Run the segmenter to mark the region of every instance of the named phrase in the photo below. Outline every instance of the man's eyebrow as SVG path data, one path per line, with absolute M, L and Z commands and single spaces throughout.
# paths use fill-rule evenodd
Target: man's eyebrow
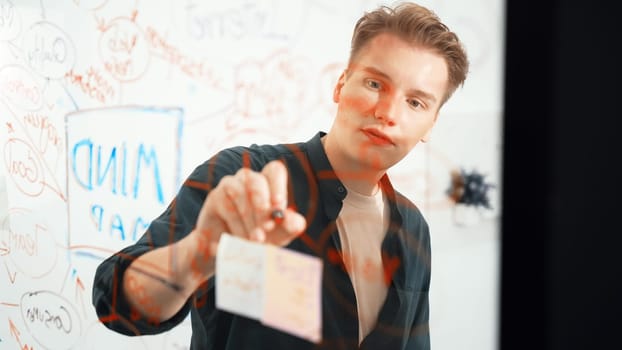
M 362 70 L 373 74 L 378 75 L 391 82 L 393 82 L 392 81 L 391 77 L 382 71 L 376 68 L 370 66 L 369 66 L 362 67 Z
M 436 99 L 434 95 L 430 93 L 424 91 L 420 89 L 413 89 L 408 89 L 407 94 L 417 96 L 423 99 L 428 101 L 429 104 L 432 104 L 436 103 Z M 362 70 L 367 72 L 373 74 L 380 76 L 390 82 L 394 82 L 393 81 L 390 76 L 382 71 L 374 67 L 369 66 L 362 67 Z

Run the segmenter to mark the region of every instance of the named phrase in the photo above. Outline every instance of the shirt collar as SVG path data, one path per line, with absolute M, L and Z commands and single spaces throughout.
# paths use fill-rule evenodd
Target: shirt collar
M 307 152 L 311 166 L 319 187 L 320 197 L 324 205 L 325 213 L 331 220 L 336 218 L 341 209 L 342 203 L 347 194 L 347 190 L 343 183 L 337 177 L 328 159 L 323 145 L 320 139 L 327 134 L 320 131 L 311 139 L 306 144 Z
M 343 183 L 337 177 L 326 155 L 321 139 L 326 133 L 320 131 L 305 144 L 308 158 L 319 187 L 319 198 L 322 202 L 326 216 L 331 220 L 336 219 L 342 207 L 342 203 L 347 194 L 347 190 Z M 404 255 L 406 251 L 405 242 L 405 233 L 402 226 L 403 219 L 398 201 L 398 195 L 391 183 L 387 174 L 381 177 L 380 184 L 381 190 L 387 195 L 390 211 L 390 226 L 386 236 L 382 244 L 384 258 L 391 259 L 407 259 Z M 406 275 L 405 266 L 407 262 L 406 260 L 400 260 L 401 263 L 393 275 L 393 281 L 399 286 L 405 285 Z
M 345 186 L 339 179 L 335 173 L 326 154 L 321 138 L 327 134 L 324 132 L 320 131 L 306 143 L 308 157 L 315 176 L 319 185 L 319 188 L 327 217 L 331 219 L 336 219 L 341 208 L 342 202 L 345 198 L 347 194 L 347 190 Z M 381 190 L 386 194 L 390 204 L 392 221 L 401 226 L 401 217 L 399 214 L 396 203 L 396 193 L 391 183 L 387 174 L 384 174 L 380 181 Z

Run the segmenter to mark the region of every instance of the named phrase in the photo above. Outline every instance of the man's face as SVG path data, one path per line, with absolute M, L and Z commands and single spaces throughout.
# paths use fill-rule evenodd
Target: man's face
M 334 90 L 334 99 L 338 106 L 337 114 L 331 132 L 338 143 L 345 161 L 358 162 L 367 168 L 385 170 L 404 158 L 421 139 L 425 141 L 436 119 L 442 98 L 446 90 L 448 78 L 447 65 L 442 57 L 428 49 L 413 46 L 390 34 L 383 33 L 376 36 L 361 49 L 347 70 L 340 78 Z

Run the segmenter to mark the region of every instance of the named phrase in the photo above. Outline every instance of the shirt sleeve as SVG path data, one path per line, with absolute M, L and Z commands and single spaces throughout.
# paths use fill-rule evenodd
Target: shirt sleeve
M 429 296 L 431 277 L 431 247 L 429 227 L 426 221 L 418 210 L 411 212 L 415 215 L 413 221 L 414 225 L 413 229 L 416 233 L 417 243 L 412 245 L 418 247 L 416 256 L 418 261 L 417 275 L 416 280 L 418 280 L 421 287 L 416 289 L 416 291 L 413 295 L 415 312 L 412 324 L 405 348 L 407 350 L 430 350 L 430 336 L 429 317 L 430 313 Z
M 413 322 L 405 348 L 407 350 L 430 350 L 429 312 L 429 292 L 419 292 L 416 297 L 418 305 L 417 306 L 417 313 Z
M 95 273 L 92 294 L 92 301 L 99 319 L 106 327 L 119 333 L 132 336 L 162 333 L 171 329 L 183 321 L 191 308 L 191 300 L 187 301 L 180 311 L 170 319 L 162 322 L 146 319 L 131 308 L 123 292 L 123 274 L 132 262 L 143 254 L 153 249 L 171 244 L 181 239 L 190 233 L 194 226 L 200 210 L 211 188 L 215 187 L 224 175 L 235 173 L 242 163 L 238 152 L 232 152 L 222 151 L 216 156 L 196 168 L 183 184 L 175 198 L 161 215 L 151 222 L 147 230 L 137 242 L 116 253 L 105 260 L 99 265 Z

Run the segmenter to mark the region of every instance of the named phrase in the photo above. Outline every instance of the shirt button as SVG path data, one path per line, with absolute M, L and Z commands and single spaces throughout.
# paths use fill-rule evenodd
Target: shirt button
M 339 186 L 337 189 L 338 192 L 340 193 L 344 193 L 345 191 L 345 190 L 343 186 Z

